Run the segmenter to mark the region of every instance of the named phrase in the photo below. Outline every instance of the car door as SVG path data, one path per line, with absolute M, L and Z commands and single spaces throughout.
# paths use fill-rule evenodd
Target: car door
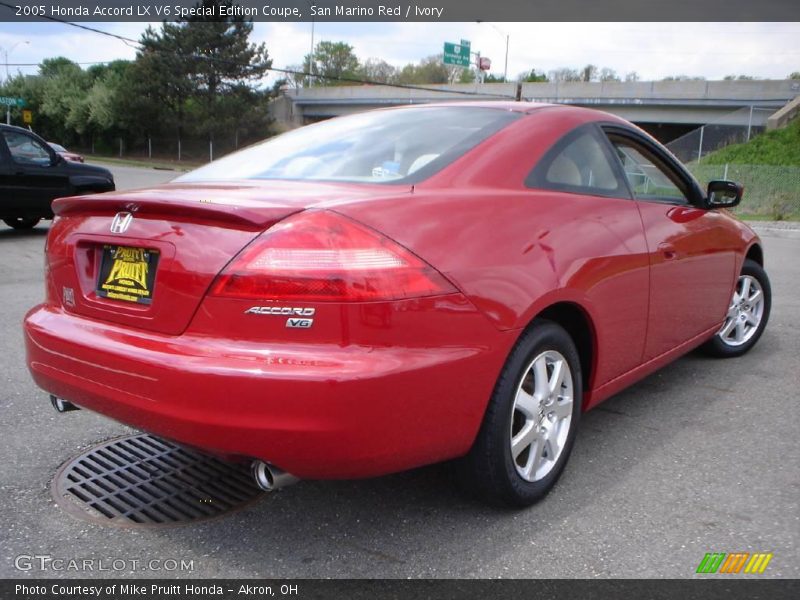
M 71 190 L 68 172 L 63 161 L 57 158 L 56 154 L 42 141 L 27 132 L 15 129 L 2 129 L 7 155 L 7 163 L 3 178 L 3 191 L 5 198 L 3 212 L 7 216 L 17 216 L 48 217 L 52 216 L 50 204 L 54 198 L 70 194 Z M 8 215 L 4 206 L 8 206 Z
M 594 385 L 598 387 L 631 370 L 641 363 L 647 330 L 649 265 L 646 242 L 638 209 L 620 172 L 616 167 L 614 156 L 596 125 L 592 123 L 574 129 L 553 146 L 539 162 L 526 181 L 528 188 L 548 191 L 547 199 L 537 196 L 537 221 L 548 230 L 549 247 L 553 249 L 553 260 L 566 266 L 562 285 L 581 290 L 591 308 L 598 348 Z
M 701 334 L 719 323 L 721 306 L 727 306 L 736 258 L 730 246 L 726 243 L 727 233 L 717 212 L 698 207 L 702 193 L 696 183 L 670 155 L 647 138 L 635 131 L 620 127 L 605 127 L 605 132 L 627 181 L 640 212 L 647 242 L 650 264 L 650 303 L 644 360 L 652 359 Z

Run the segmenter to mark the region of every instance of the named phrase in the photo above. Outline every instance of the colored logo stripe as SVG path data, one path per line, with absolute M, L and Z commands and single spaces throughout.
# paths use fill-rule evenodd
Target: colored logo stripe
M 727 558 L 720 569 L 719 573 L 739 573 L 750 555 L 749 553 L 732 553 L 728 554 Z
M 773 555 L 772 553 L 757 553 L 752 555 L 752 557 L 745 568 L 744 572 L 747 573 L 759 574 L 764 572 Z
M 697 573 L 716 573 L 726 555 L 725 553 L 707 553 L 696 570 Z
M 760 574 L 764 572 L 767 566 L 773 557 L 773 553 L 757 553 L 751 554 L 746 552 L 728 553 L 706 553 L 700 564 L 697 568 L 696 573 L 709 574 L 713 574 L 718 572 L 722 574 L 737 574 L 741 572 L 744 566 L 744 573 L 751 574 Z

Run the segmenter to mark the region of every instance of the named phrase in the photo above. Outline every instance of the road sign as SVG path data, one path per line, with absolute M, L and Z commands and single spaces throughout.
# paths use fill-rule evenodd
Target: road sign
M 480 57 L 478 61 L 478 65 L 480 70 L 485 71 L 487 71 L 491 69 L 491 60 L 487 57 Z
M 29 125 L 32 123 L 32 111 L 30 110 L 23 110 L 22 112 L 23 122 L 24 124 Z
M 444 64 L 448 64 L 465 67 L 470 67 L 470 50 L 469 41 L 466 45 L 444 42 L 443 60 Z M 463 42 L 467 40 L 462 40 Z
M 11 106 L 24 107 L 26 103 L 24 99 L 19 98 L 0 96 L 0 105 Z

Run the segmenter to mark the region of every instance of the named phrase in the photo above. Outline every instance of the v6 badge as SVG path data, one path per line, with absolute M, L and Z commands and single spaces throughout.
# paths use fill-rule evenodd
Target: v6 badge
M 286 324 L 286 328 L 310 328 L 313 324 L 314 319 L 302 318 L 288 318 Z

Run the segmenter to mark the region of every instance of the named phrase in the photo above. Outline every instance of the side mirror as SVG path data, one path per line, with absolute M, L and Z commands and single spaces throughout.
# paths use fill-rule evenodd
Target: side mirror
M 713 180 L 708 183 L 707 194 L 705 201 L 705 208 L 711 209 L 718 208 L 731 208 L 736 206 L 741 202 L 743 194 L 743 186 L 732 181 L 720 180 Z

